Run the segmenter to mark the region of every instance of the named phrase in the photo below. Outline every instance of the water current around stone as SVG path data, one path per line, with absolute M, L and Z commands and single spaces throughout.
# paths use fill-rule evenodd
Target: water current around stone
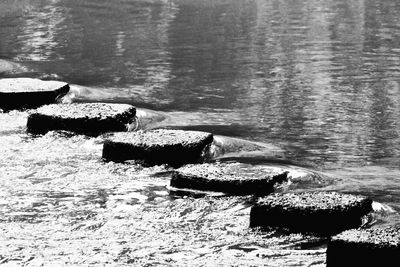
M 226 136 L 264 143 L 281 149 L 290 163 L 337 180 L 322 190 L 362 194 L 383 205 L 385 211 L 376 215 L 375 224 L 399 225 L 400 197 L 399 177 L 400 173 L 400 2 L 387 0 L 376 1 L 368 0 L 170 0 L 1 0 L 0 5 L 0 77 L 27 77 L 62 80 L 72 84 L 72 94 L 64 101 L 129 103 L 141 108 L 156 111 L 167 118 L 165 126 L 203 130 Z M 285 236 L 275 232 L 260 232 L 249 229 L 250 198 L 217 196 L 181 196 L 170 191 L 167 166 L 146 168 L 130 163 L 102 162 L 101 155 L 103 137 L 89 137 L 61 132 L 51 132 L 43 136 L 31 136 L 26 131 L 26 119 L 30 111 L 12 111 L 0 114 L 0 264 L 12 266 L 100 265 L 123 266 L 325 266 L 326 243 L 317 238 L 294 234 Z

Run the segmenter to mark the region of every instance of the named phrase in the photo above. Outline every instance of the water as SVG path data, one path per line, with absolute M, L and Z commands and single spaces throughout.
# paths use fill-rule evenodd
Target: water
M 141 0 L 2 0 L 0 4 L 0 77 L 31 77 L 62 80 L 75 85 L 72 100 L 79 102 L 96 101 L 127 103 L 157 111 L 167 118 L 163 126 L 197 129 L 280 147 L 289 161 L 339 180 L 325 189 L 363 194 L 396 211 L 400 210 L 399 168 L 400 62 L 400 2 L 387 0 L 286 1 L 260 0 L 180 0 L 175 1 Z M 281 237 L 276 233 L 257 233 L 248 229 L 249 199 L 213 197 L 198 198 L 178 196 L 170 193 L 165 165 L 146 169 L 133 164 L 104 163 L 100 160 L 102 137 L 92 138 L 52 132 L 42 137 L 32 137 L 25 132 L 27 112 L 0 113 L 0 263 L 11 265 L 152 265 L 232 265 L 304 266 L 325 264 L 325 244 L 317 239 L 295 235 Z M 397 214 L 378 215 L 376 224 L 399 224 Z

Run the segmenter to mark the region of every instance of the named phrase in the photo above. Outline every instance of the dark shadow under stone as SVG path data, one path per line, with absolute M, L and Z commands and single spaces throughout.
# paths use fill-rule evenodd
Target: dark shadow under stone
M 92 135 L 96 135 L 108 132 L 127 131 L 129 123 L 131 123 L 135 118 L 136 110 L 133 106 L 125 104 L 91 103 L 74 103 L 72 104 L 58 104 L 47 105 L 40 108 L 34 113 L 29 116 L 27 124 L 28 132 L 36 134 L 44 134 L 49 131 L 56 130 L 63 130 L 83 134 Z
M 148 166 L 166 164 L 170 165 L 173 167 L 179 167 L 185 164 L 202 162 L 207 151 L 213 140 L 213 135 L 210 133 L 195 131 L 171 130 L 164 130 L 161 129 L 157 130 L 142 131 L 123 133 L 116 133 L 110 136 L 105 142 L 103 148 L 103 159 L 119 162 L 130 160 L 136 160 L 143 164 Z
M 232 163 L 214 163 L 216 164 L 206 163 L 208 164 L 194 165 L 187 165 L 176 170 L 172 175 L 171 186 L 177 188 L 185 188 L 195 190 L 223 192 L 234 195 L 246 195 L 250 194 L 261 195 L 267 195 L 274 191 L 274 186 L 286 180 L 288 172 L 280 168 L 265 166 L 253 166 L 248 164 Z
M 327 255 L 327 267 L 346 266 L 398 266 L 400 259 L 400 228 L 386 227 L 384 228 L 362 229 L 356 229 L 345 231 L 337 235 L 332 237 L 328 244 Z
M 17 109 L 37 108 L 43 105 L 55 103 L 60 98 L 68 93 L 70 88 L 67 83 L 56 81 L 43 81 L 38 79 L 26 78 L 9 78 L 5 79 L 0 79 L 0 108 L 6 111 Z
M 250 227 L 269 227 L 281 229 L 286 229 L 291 232 L 306 232 L 326 236 L 333 235 L 345 230 L 360 227 L 362 224 L 362 217 L 372 211 L 372 200 L 366 197 L 332 192 L 306 192 L 299 193 L 273 194 L 261 199 L 252 207 L 250 215 Z

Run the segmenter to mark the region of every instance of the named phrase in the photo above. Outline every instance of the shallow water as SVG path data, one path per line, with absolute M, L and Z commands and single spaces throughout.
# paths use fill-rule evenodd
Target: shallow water
M 399 167 L 399 128 L 400 28 L 400 5 L 397 1 L 341 0 L 337 1 L 209 0 L 160 1 L 156 0 L 69 0 L 6 0 L 0 2 L 0 77 L 32 77 L 61 80 L 74 84 L 69 101 L 96 101 L 127 103 L 157 111 L 160 119 L 149 122 L 143 119 L 142 127 L 171 127 L 211 131 L 216 134 L 265 143 L 273 152 L 245 155 L 236 151 L 229 156 L 255 162 L 260 160 L 273 161 L 270 155 L 284 154 L 288 162 L 338 180 L 323 189 L 364 194 L 385 205 L 386 211 L 375 216 L 376 224 L 399 224 L 398 214 L 387 214 L 389 208 L 400 211 Z M 0 113 L 0 263 L 31 266 L 46 265 L 134 264 L 141 265 L 236 265 L 301 266 L 325 264 L 325 244 L 317 239 L 296 235 L 280 237 L 278 233 L 258 233 L 249 230 L 249 199 L 220 197 L 184 197 L 170 193 L 166 166 L 143 168 L 133 164 L 104 163 L 101 159 L 102 136 L 95 138 L 53 132 L 35 137 L 25 132 L 27 112 Z M 288 190 L 306 190 L 308 185 Z

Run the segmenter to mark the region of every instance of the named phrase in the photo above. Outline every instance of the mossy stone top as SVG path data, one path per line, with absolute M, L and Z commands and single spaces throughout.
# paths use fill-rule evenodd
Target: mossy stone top
M 73 103 L 71 104 L 54 104 L 43 106 L 37 109 L 37 113 L 48 116 L 61 118 L 66 119 L 80 119 L 82 118 L 99 119 L 99 120 L 117 116 L 128 112 L 130 114 L 135 113 L 135 107 L 127 104 L 98 103 Z
M 348 243 L 352 243 L 360 245 L 377 247 L 382 248 L 400 248 L 400 229 L 391 227 L 386 227 L 382 228 L 360 229 L 353 229 L 345 231 L 337 235 L 332 237 L 331 242 L 339 241 Z
M 68 85 L 67 83 L 58 81 L 45 81 L 37 79 L 29 78 L 6 78 L 4 79 L 0 79 L 0 93 L 19 93 L 34 92 L 53 91 L 61 88 Z
M 207 191 L 215 191 L 238 195 L 254 194 L 259 195 L 266 195 L 270 193 L 274 190 L 274 185 L 283 181 L 287 180 L 287 174 L 288 172 L 280 168 L 267 166 L 254 166 L 249 164 L 233 163 L 204 163 L 206 164 L 194 165 L 187 165 L 180 168 L 172 175 L 171 186 L 177 188 L 182 188 Z
M 262 206 L 268 206 L 278 208 L 278 207 L 283 210 L 292 210 L 299 209 L 303 210 L 306 209 L 310 211 L 319 211 L 323 210 L 332 211 L 336 211 L 340 210 L 344 211 L 355 207 L 364 205 L 366 201 L 370 202 L 366 197 L 357 195 L 343 194 L 335 192 L 304 192 L 300 193 L 273 194 L 264 198 L 260 199 L 257 203 L 257 205 Z
M 216 163 L 192 164 L 184 166 L 176 170 L 180 175 L 190 176 L 212 180 L 232 181 L 233 180 L 243 180 L 245 181 L 252 180 L 271 179 L 275 176 L 288 172 L 283 169 L 278 167 L 266 166 L 254 166 L 249 164 L 237 163 Z
M 123 132 L 115 133 L 108 138 L 108 140 L 113 142 L 120 143 L 125 143 L 129 144 L 133 146 L 143 146 L 148 148 L 152 148 L 168 146 L 172 146 L 179 145 L 185 147 L 198 145 L 208 139 L 212 138 L 212 134 L 204 132 L 196 131 L 172 130 L 156 129 L 158 130 L 154 130 L 146 131 L 141 130 L 134 132 Z

